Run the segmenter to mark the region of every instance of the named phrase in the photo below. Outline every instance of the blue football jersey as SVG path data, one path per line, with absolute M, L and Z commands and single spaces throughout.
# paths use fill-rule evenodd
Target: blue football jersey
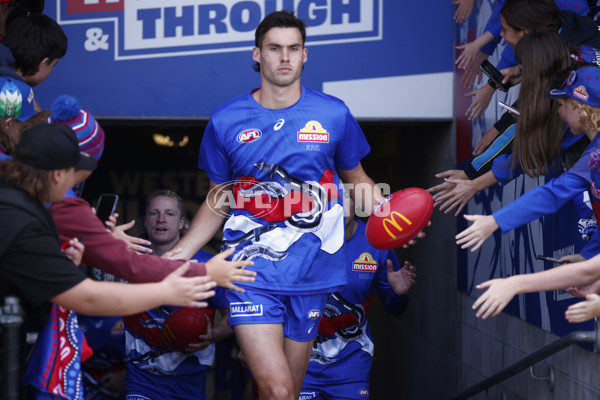
M 144 393 L 155 398 L 205 399 L 203 383 L 206 379 L 206 372 L 214 362 L 215 345 L 211 344 L 206 349 L 192 353 L 177 352 L 169 350 L 162 339 L 162 326 L 168 315 L 179 307 L 162 306 L 136 315 L 124 317 L 125 331 L 125 348 L 128 359 L 125 386 L 127 393 Z M 208 301 L 214 315 L 214 309 L 223 309 L 227 307 L 224 288 L 215 287 L 216 294 Z M 200 250 L 192 259 L 202 262 L 208 261 L 213 255 Z
M 344 257 L 341 248 L 344 240 L 343 201 L 337 169 L 348 170 L 355 168 L 370 149 L 359 125 L 341 100 L 314 90 L 302 88 L 300 100 L 286 109 L 266 109 L 256 102 L 251 93 L 247 93 L 217 108 L 213 113 L 205 131 L 199 154 L 199 165 L 214 183 L 232 182 L 232 197 L 215 199 L 216 204 L 230 205 L 231 212 L 224 227 L 224 247 L 237 247 L 233 260 L 252 259 L 258 275 L 255 282 L 241 284 L 281 294 L 292 293 L 326 293 L 345 284 L 346 276 L 340 257 Z
M 397 316 L 403 313 L 408 303 L 408 295 L 399 296 L 394 293 L 388 283 L 386 260 L 391 259 L 395 271 L 401 267 L 393 250 L 379 250 L 369 244 L 365 235 L 365 223 L 357 219 L 358 225 L 353 237 L 343 246 L 347 256 L 345 268 L 348 274 L 348 283 L 343 290 L 331 294 L 327 302 L 319 327 L 319 333 L 314 344 L 304 383 L 304 387 L 321 388 L 326 392 L 327 384 L 341 382 L 368 381 L 374 353 L 374 346 L 367 319 L 370 305 L 376 291 L 386 311 L 391 314 Z

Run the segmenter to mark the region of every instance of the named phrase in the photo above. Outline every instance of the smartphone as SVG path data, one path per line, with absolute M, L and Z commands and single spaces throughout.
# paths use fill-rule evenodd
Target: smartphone
M 509 91 L 507 90 L 512 86 L 508 83 L 503 83 L 504 75 L 497 69 L 488 61 L 484 60 L 480 65 L 480 69 L 500 88 L 504 91 Z
M 103 223 L 108 220 L 111 215 L 115 212 L 118 201 L 118 195 L 114 194 L 107 194 L 105 193 L 100 196 L 96 209 L 96 215 Z
M 517 115 L 521 115 L 520 114 L 519 110 L 501 101 L 499 101 L 499 105 L 504 108 L 513 113 Z
M 554 263 L 561 264 L 557 259 L 551 257 L 547 257 L 542 255 L 538 255 L 537 258 L 538 260 L 547 261 Z

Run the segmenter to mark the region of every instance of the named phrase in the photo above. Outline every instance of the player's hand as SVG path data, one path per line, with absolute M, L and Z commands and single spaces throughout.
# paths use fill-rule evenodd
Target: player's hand
M 500 132 L 496 128 L 492 126 L 481 138 L 478 142 L 474 147 L 472 154 L 475 156 L 482 154 L 487 148 L 496 138 Z
M 447 214 L 448 213 L 455 208 L 458 207 L 457 211 L 455 212 L 455 216 L 458 216 L 465 206 L 478 192 L 478 190 L 473 181 L 469 179 L 464 179 L 446 178 L 445 181 L 454 185 L 454 188 L 449 192 L 438 197 L 435 203 L 442 203 L 438 205 L 440 210 Z
M 517 293 L 514 285 L 507 279 L 493 279 L 480 284 L 475 287 L 478 289 L 487 289 L 475 302 L 472 307 L 473 310 L 477 310 L 476 317 L 484 319 L 490 316 L 496 316 L 501 312 Z
M 480 88 L 465 94 L 466 97 L 474 96 L 473 101 L 466 111 L 465 114 L 469 120 L 473 120 L 481 117 L 487 108 L 495 91 L 490 85 L 486 84 Z
M 140 238 L 128 235 L 125 232 L 130 229 L 135 225 L 135 220 L 133 220 L 128 223 L 120 225 L 117 225 L 117 221 L 119 214 L 115 213 L 109 217 L 105 224 L 113 236 L 117 239 L 124 241 L 127 245 L 128 250 L 144 253 L 151 253 L 152 251 L 150 247 L 151 243 L 150 241 Z
M 474 223 L 472 225 L 457 235 L 456 234 L 457 245 L 461 245 L 461 249 L 472 247 L 471 251 L 473 252 L 480 248 L 484 241 L 499 227 L 494 217 L 493 216 L 475 215 L 464 215 L 465 219 Z
M 406 249 L 416 244 L 418 240 L 422 239 L 426 237 L 426 233 L 424 231 L 420 231 L 417 235 L 401 247 L 405 249 Z M 431 221 L 428 221 L 426 227 L 430 227 L 431 225 Z
M 190 262 L 188 261 L 168 275 L 164 280 L 160 282 L 161 289 L 157 294 L 159 293 L 165 297 L 165 300 L 161 302 L 168 305 L 186 307 L 194 307 L 199 308 L 209 306 L 206 302 L 202 301 L 215 295 L 215 291 L 211 290 L 216 286 L 216 282 L 212 280 L 210 276 L 199 276 L 187 278 L 183 276 L 189 268 Z
M 406 294 L 415 283 L 416 281 L 416 268 L 409 261 L 405 261 L 403 267 L 394 272 L 392 260 L 386 260 L 388 283 L 389 281 L 390 286 L 396 295 L 400 296 Z
M 586 296 L 586 300 L 573 304 L 569 306 L 565 313 L 565 317 L 568 321 L 572 323 L 583 322 L 598 316 L 600 316 L 600 296 L 597 294 L 590 294 Z
M 187 353 L 191 353 L 202 350 L 206 349 L 209 345 L 213 343 L 214 338 L 213 329 L 210 319 L 208 315 L 203 314 L 207 321 L 207 330 L 205 335 L 198 335 L 198 342 L 196 343 L 189 344 L 185 351 Z
M 458 6 L 453 17 L 455 22 L 461 23 L 468 19 L 470 16 L 474 6 L 474 0 L 453 0 L 452 3 Z
M 216 281 L 219 286 L 239 292 L 244 292 L 244 289 L 237 286 L 232 282 L 252 282 L 255 280 L 256 272 L 245 269 L 246 266 L 250 266 L 254 264 L 252 261 L 227 261 L 226 258 L 233 254 L 235 248 L 229 248 L 223 252 L 212 257 L 206 264 L 207 275 L 211 276 Z
M 82 262 L 82 259 L 85 248 L 83 244 L 76 238 L 74 238 L 65 243 L 63 243 L 62 248 L 63 252 L 68 258 L 72 260 L 75 265 L 80 266 Z

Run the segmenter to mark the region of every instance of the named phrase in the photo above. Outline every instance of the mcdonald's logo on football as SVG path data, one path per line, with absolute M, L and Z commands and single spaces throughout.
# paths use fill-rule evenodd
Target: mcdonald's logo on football
M 394 232 L 400 233 L 404 230 L 398 220 L 403 220 L 408 226 L 412 225 L 412 221 L 407 218 L 402 214 L 396 211 L 392 211 L 389 218 L 383 218 L 383 226 L 388 235 L 393 239 L 395 239 L 396 235 Z

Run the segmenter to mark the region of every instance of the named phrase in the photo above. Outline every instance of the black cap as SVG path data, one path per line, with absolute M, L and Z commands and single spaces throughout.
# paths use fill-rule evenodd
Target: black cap
M 23 163 L 38 169 L 49 170 L 53 170 L 64 169 L 74 167 L 85 170 L 94 170 L 97 165 L 96 160 L 92 157 L 85 153 L 81 153 L 79 147 L 77 138 L 74 132 L 69 126 L 62 124 L 44 124 L 37 125 L 25 131 L 22 136 L 20 141 L 16 147 L 13 158 Z

